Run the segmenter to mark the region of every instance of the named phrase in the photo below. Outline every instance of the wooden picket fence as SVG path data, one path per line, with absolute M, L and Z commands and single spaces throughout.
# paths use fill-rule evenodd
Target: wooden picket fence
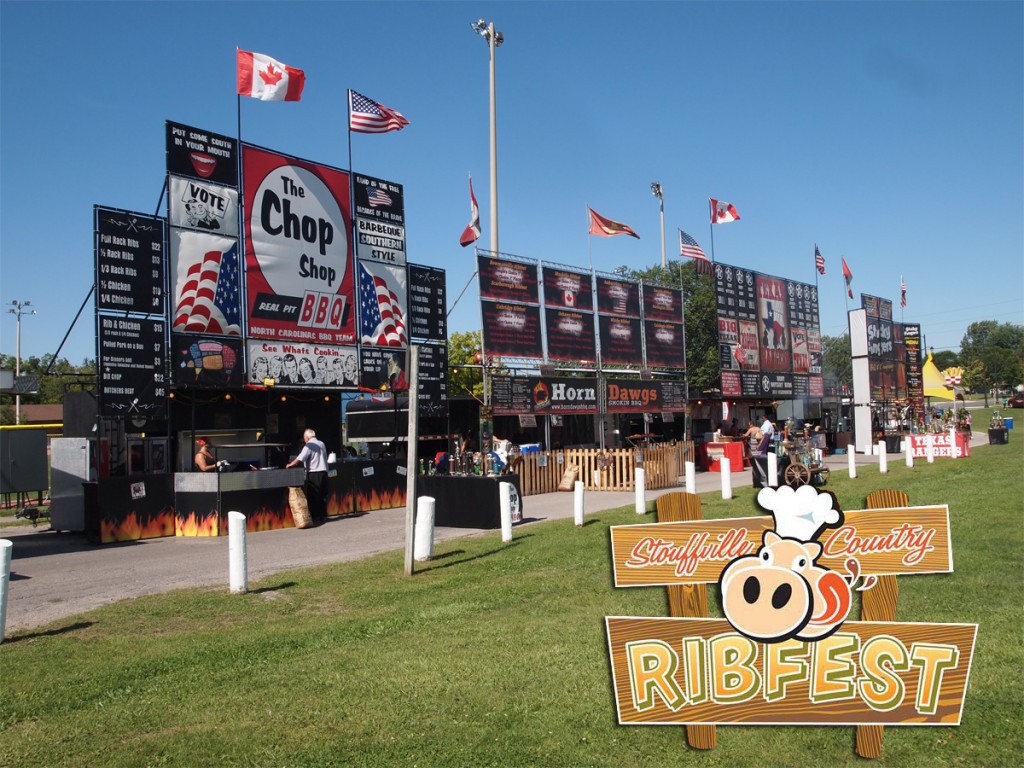
M 557 491 L 567 470 L 573 467 L 577 469 L 576 479 L 584 482 L 587 491 L 634 491 L 635 468 L 642 467 L 645 471 L 645 487 L 652 490 L 676 486 L 685 480 L 685 461 L 695 461 L 693 441 L 681 441 L 673 445 L 663 444 L 642 448 L 602 449 L 569 449 L 539 453 L 513 454 L 521 457 L 514 471 L 519 475 L 523 496 Z

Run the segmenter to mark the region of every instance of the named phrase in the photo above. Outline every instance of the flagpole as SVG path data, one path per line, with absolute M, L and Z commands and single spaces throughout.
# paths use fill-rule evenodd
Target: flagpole
M 351 89 L 347 89 L 347 95 L 348 117 L 347 123 L 348 145 L 348 165 L 350 177 L 350 214 L 352 218 L 352 233 L 353 253 L 355 253 L 355 234 L 354 181 L 354 173 L 352 151 L 351 108 L 352 102 L 351 93 Z
M 587 229 L 588 259 L 591 271 L 593 271 L 592 252 L 592 239 L 590 235 L 590 212 L 589 203 L 584 203 L 587 211 Z
M 710 203 L 710 198 L 709 201 L 709 212 L 711 215 L 709 227 L 710 229 L 711 246 L 712 254 L 712 263 L 714 264 L 716 260 L 715 258 L 714 237 L 713 233 L 714 231 L 714 211 Z
M 689 399 L 689 366 L 686 358 L 687 354 L 685 309 L 686 293 L 684 283 L 684 276 L 683 269 L 682 254 L 680 254 L 679 267 L 679 271 L 681 302 L 682 335 L 683 347 L 684 381 L 684 402 L 685 406 L 684 417 L 684 431 L 683 440 L 690 440 L 690 429 L 691 425 Z M 695 265 L 695 275 L 696 273 L 696 263 Z
M 847 316 L 849 313 L 849 295 L 852 290 L 852 286 L 851 282 L 847 280 L 846 275 L 846 271 L 844 268 L 844 299 Z M 841 261 L 845 258 L 841 256 Z
M 815 243 L 815 266 L 814 270 L 815 278 L 815 294 L 820 295 L 819 289 L 818 282 L 819 271 L 817 265 L 817 259 L 818 251 Z
M 350 203 L 350 234 L 353 256 L 350 264 L 353 270 L 354 290 L 357 298 L 359 294 L 361 276 L 358 269 L 357 249 L 356 245 L 357 241 L 354 199 L 354 175 L 352 151 L 351 109 L 352 103 L 352 89 L 346 89 L 347 97 L 347 134 Z M 356 324 L 357 332 L 355 336 L 358 344 L 357 349 L 357 356 L 362 345 L 361 302 L 356 301 Z M 360 356 L 359 361 L 360 372 L 362 367 L 362 361 Z M 397 396 L 393 395 L 394 396 L 397 404 Z

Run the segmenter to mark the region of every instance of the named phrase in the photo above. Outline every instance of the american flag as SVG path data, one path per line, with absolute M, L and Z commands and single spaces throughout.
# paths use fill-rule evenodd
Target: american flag
M 382 206 L 390 206 L 393 202 L 392 198 L 383 190 L 377 187 L 367 187 L 368 199 L 369 204 L 371 207 Z
M 822 275 L 826 275 L 825 268 L 825 261 L 819 250 L 817 245 L 815 245 L 815 265 L 818 272 Z
M 904 279 L 901 273 L 901 284 L 900 307 L 905 308 L 907 304 L 906 287 Z
M 405 117 L 396 111 L 372 100 L 350 89 L 349 94 L 350 130 L 362 133 L 381 133 L 400 130 L 410 123 Z
M 359 263 L 360 281 L 361 334 L 363 343 L 385 346 L 404 346 L 407 342 L 406 330 L 401 299 L 389 286 L 384 278 L 370 272 L 363 262 Z
M 680 229 L 679 232 L 680 256 L 690 258 L 696 260 L 696 269 L 698 273 L 704 273 L 708 274 L 712 273 L 713 269 L 712 265 L 695 239 Z
M 240 335 L 240 326 L 238 244 L 234 243 L 225 251 L 211 250 L 188 268 L 176 308 L 173 329 L 177 331 L 233 335 Z

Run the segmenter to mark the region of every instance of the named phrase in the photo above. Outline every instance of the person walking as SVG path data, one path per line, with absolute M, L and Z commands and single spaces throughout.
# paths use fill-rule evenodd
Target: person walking
M 316 432 L 311 429 L 306 429 L 303 436 L 304 446 L 298 455 L 286 465 L 286 468 L 297 467 L 300 463 L 304 466 L 306 473 L 305 481 L 303 486 L 312 519 L 317 524 L 326 522 L 327 514 L 326 504 L 327 496 L 327 453 L 324 443 L 316 438 Z

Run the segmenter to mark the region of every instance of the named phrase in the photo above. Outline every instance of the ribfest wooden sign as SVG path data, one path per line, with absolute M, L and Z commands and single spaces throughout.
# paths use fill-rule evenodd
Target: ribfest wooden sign
M 772 516 L 617 526 L 611 528 L 615 586 L 696 585 L 718 583 L 724 619 L 605 617 L 619 724 L 959 725 L 977 631 L 976 624 L 909 623 L 890 621 L 846 621 L 855 591 L 864 593 L 892 576 L 953 571 L 948 506 L 899 507 L 841 512 L 834 495 L 805 486 L 795 491 L 787 487 L 759 491 L 758 504 Z
M 617 526 L 611 527 L 611 534 L 615 587 L 625 587 L 718 582 L 724 567 L 735 558 L 754 553 L 761 545 L 764 532 L 775 528 L 772 516 Z M 823 551 L 817 564 L 840 571 L 851 558 L 859 561 L 861 575 L 891 575 L 953 572 L 948 505 L 848 512 L 841 527 L 826 530 L 820 537 Z

